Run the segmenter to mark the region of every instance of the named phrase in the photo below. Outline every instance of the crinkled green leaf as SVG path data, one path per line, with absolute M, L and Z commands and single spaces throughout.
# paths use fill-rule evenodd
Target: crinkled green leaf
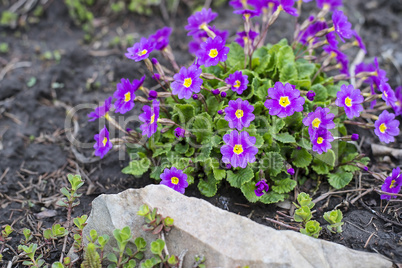
M 327 90 L 324 86 L 320 84 L 316 84 L 311 87 L 310 90 L 314 91 L 316 94 L 314 100 L 314 102 L 322 102 L 326 100 L 327 100 L 328 96 Z
M 296 66 L 294 63 L 287 63 L 283 68 L 279 69 L 280 73 L 279 78 L 280 82 L 286 83 L 284 82 L 287 82 L 297 79 L 298 76 Z
M 129 166 L 125 167 L 122 171 L 122 173 L 126 174 L 130 174 L 135 176 L 139 176 L 142 175 L 147 172 L 151 164 L 151 162 L 148 158 L 144 158 L 139 160 L 134 160 L 130 161 Z
M 298 62 L 300 61 L 296 62 L 296 66 L 298 73 L 298 78 L 300 79 L 305 78 L 310 78 L 315 72 L 315 64 L 307 62 Z M 307 79 L 309 80 L 311 79 Z
M 198 187 L 201 193 L 207 197 L 211 197 L 215 195 L 217 191 L 217 183 L 220 182 L 216 180 L 213 175 L 209 175 L 207 178 L 207 180 L 201 179 L 199 180 Z
M 274 177 L 278 175 L 281 171 L 284 165 L 284 160 L 280 153 L 276 152 L 268 152 L 261 158 L 259 164 L 259 168 L 263 170 L 264 171 L 268 171 L 269 175 Z
M 167 143 L 163 144 L 159 144 L 155 146 L 158 148 L 154 149 L 153 157 L 156 157 L 166 153 L 170 151 L 172 147 L 172 145 Z
M 179 125 L 183 125 L 186 123 L 195 116 L 195 108 L 193 105 L 189 104 L 176 104 L 173 109 L 173 117 L 177 116 L 179 120 L 177 123 L 181 124 Z
M 249 167 L 246 167 L 246 168 L 238 170 L 234 172 L 230 170 L 228 171 L 227 172 L 227 179 L 231 186 L 234 187 L 239 188 L 245 183 L 251 180 L 254 176 L 253 170 Z
M 339 169 L 338 169 L 336 173 L 332 173 L 328 174 L 328 181 L 332 187 L 337 188 L 335 189 L 340 189 L 348 185 L 353 178 L 353 173 L 343 171 Z
M 289 178 L 288 178 L 277 181 L 275 181 L 275 185 L 272 186 L 272 189 L 276 192 L 280 194 L 285 193 L 287 193 L 294 189 L 296 187 L 297 183 L 296 181 Z
M 294 137 L 294 136 L 291 135 L 287 132 L 283 133 L 280 133 L 273 136 L 276 140 L 281 142 L 284 143 L 295 143 L 296 141 Z
M 243 64 L 245 59 L 244 50 L 237 42 L 232 42 L 229 46 L 230 49 L 228 54 L 227 57 L 226 64 L 230 67 L 232 67 L 240 63 Z
M 335 166 L 336 157 L 334 151 L 332 149 L 328 149 L 328 151 L 321 154 L 315 154 L 314 157 L 319 160 L 330 166 Z
M 174 150 L 179 153 L 182 154 L 186 153 L 188 151 L 189 147 L 189 143 L 187 142 L 183 145 L 182 143 L 178 143 L 174 146 Z
M 292 162 L 296 167 L 303 168 L 309 166 L 312 160 L 312 156 L 306 149 L 302 148 L 299 150 L 293 150 L 292 154 L 291 155 Z
M 260 198 L 257 196 L 256 195 L 254 190 L 256 189 L 255 184 L 256 184 L 252 179 L 251 181 L 244 183 L 240 188 L 242 192 L 247 199 L 248 201 L 253 203 L 257 202 Z
M 205 112 L 194 117 L 194 121 L 190 125 L 189 131 L 194 135 L 196 136 L 198 142 L 209 139 L 212 135 L 212 120 L 209 114 Z
M 272 85 L 272 80 L 266 79 L 267 78 L 262 79 L 258 77 L 254 77 L 254 78 L 251 85 L 254 90 L 254 95 L 261 101 L 265 101 L 268 95 L 268 88 L 270 88 L 274 85 Z
M 276 202 L 284 201 L 284 200 L 286 196 L 285 194 L 281 194 L 274 191 L 268 191 L 270 192 L 266 193 L 260 197 L 259 201 L 265 204 L 278 203 Z

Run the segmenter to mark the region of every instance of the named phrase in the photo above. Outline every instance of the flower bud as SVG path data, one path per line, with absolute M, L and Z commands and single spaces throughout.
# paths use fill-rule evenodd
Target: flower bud
M 211 94 L 217 95 L 221 94 L 220 93 L 219 89 L 216 89 L 211 91 L 213 93 Z
M 154 65 L 158 64 L 158 60 L 156 58 L 152 58 L 151 61 Z
M 293 168 L 289 168 L 287 171 L 288 174 L 293 175 L 295 174 L 295 170 Z
M 224 98 L 228 95 L 227 94 L 226 92 L 221 92 L 221 97 Z
M 352 134 L 351 137 L 352 142 L 353 141 L 357 141 L 359 139 L 359 135 L 357 134 Z
M 315 96 L 316 95 L 314 91 L 308 91 L 308 93 L 306 95 L 307 99 L 310 99 L 308 100 L 313 101 Z
M 222 110 L 218 110 L 218 114 L 221 115 L 225 112 Z
M 160 74 L 158 73 L 154 73 L 156 74 L 152 75 L 152 78 L 155 80 L 160 80 Z
M 179 127 L 178 127 L 173 131 L 175 132 L 175 136 L 178 138 L 184 137 L 185 135 L 185 130 Z
M 148 100 L 152 100 L 157 98 L 158 97 L 158 93 L 156 91 L 152 90 L 149 92 L 149 95 Z
M 196 94 L 192 95 L 192 98 L 195 100 L 199 99 L 198 98 L 198 96 L 199 95 Z

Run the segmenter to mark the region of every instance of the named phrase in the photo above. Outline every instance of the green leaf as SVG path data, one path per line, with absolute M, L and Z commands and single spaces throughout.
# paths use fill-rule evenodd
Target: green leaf
M 279 78 L 280 82 L 284 82 L 282 83 L 289 82 L 290 80 L 294 80 L 297 79 L 298 76 L 296 66 L 294 63 L 287 63 L 284 67 L 280 69 L 280 73 Z
M 145 250 L 147 243 L 144 238 L 140 237 L 137 237 L 134 241 L 135 244 L 137 248 L 137 251 L 141 251 Z
M 330 167 L 323 162 L 319 160 L 314 159 L 313 162 L 312 168 L 316 173 L 321 175 L 328 174 L 330 170 Z
M 229 46 L 230 49 L 228 54 L 226 62 L 229 67 L 231 67 L 241 64 L 240 66 L 242 66 L 244 63 L 245 57 L 244 53 L 244 49 L 236 42 L 232 42 Z
M 344 187 L 349 184 L 349 183 L 353 178 L 353 174 L 348 172 L 345 172 L 339 169 L 338 169 L 336 173 L 334 173 L 328 174 L 328 180 L 331 186 L 337 189 L 340 189 Z
M 206 101 L 208 109 L 208 113 L 213 116 L 218 112 L 218 110 L 222 109 L 224 102 L 222 101 L 217 101 L 219 100 L 215 97 L 217 96 L 209 96 Z
M 215 179 L 219 181 L 220 180 L 224 179 L 226 176 L 226 170 L 215 168 L 213 168 L 213 173 L 215 177 Z
M 293 50 L 290 46 L 287 45 L 280 48 L 277 55 L 277 65 L 279 69 L 283 69 L 287 64 L 294 64 L 295 66 L 295 58 Z
M 268 88 L 271 88 L 272 86 L 272 80 L 266 79 L 262 79 L 258 77 L 254 77 L 254 78 L 251 85 L 254 90 L 254 95 L 261 101 L 265 101 L 268 96 Z
M 274 177 L 278 175 L 281 172 L 284 165 L 284 160 L 280 153 L 276 152 L 268 152 L 267 154 L 260 159 L 260 166 L 259 164 L 260 169 L 265 170 L 263 171 L 268 170 L 269 175 Z
M 330 148 L 327 152 L 320 154 L 318 154 L 314 155 L 315 158 L 321 161 L 330 166 L 334 167 L 335 165 L 336 157 L 334 151 L 331 149 Z
M 280 194 L 273 191 L 271 191 L 261 196 L 259 201 L 265 204 L 278 203 L 276 202 L 284 201 L 286 195 L 284 194 Z
M 152 253 L 157 255 L 161 255 L 164 247 L 165 246 L 165 242 L 161 239 L 157 239 L 156 241 L 151 242 L 151 248 L 150 248 Z
M 315 64 L 306 62 L 298 62 L 300 61 L 296 62 L 296 66 L 298 73 L 298 78 L 300 79 L 307 78 L 311 78 L 311 77 L 315 72 Z
M 181 143 L 177 143 L 174 147 L 175 151 L 181 154 L 183 154 L 187 152 L 189 148 L 189 143 L 186 142 L 184 145 Z
M 281 129 L 285 126 L 285 123 L 283 119 L 277 117 L 273 117 L 272 119 L 271 126 L 269 128 L 270 133 L 273 135 L 274 135 L 278 134 Z
M 292 162 L 296 167 L 303 168 L 307 167 L 311 162 L 312 160 L 312 156 L 306 149 L 302 148 L 299 150 L 293 150 L 292 155 L 291 153 Z
M 212 144 L 211 144 L 210 140 L 204 140 L 202 143 L 202 148 L 201 146 L 200 152 L 197 156 L 193 161 L 196 162 L 203 162 L 209 158 L 211 153 L 212 148 Z
M 294 189 L 296 187 L 297 183 L 296 181 L 289 178 L 288 178 L 277 181 L 275 181 L 275 185 L 272 186 L 272 189 L 276 192 L 280 194 L 285 193 L 287 193 Z
M 205 112 L 194 117 L 194 121 L 192 121 L 191 128 L 189 128 L 189 131 L 196 136 L 198 142 L 209 139 L 212 135 L 212 120 L 209 114 Z
M 259 201 L 260 197 L 256 196 L 255 192 L 254 190 L 256 189 L 255 184 L 256 184 L 252 179 L 251 181 L 244 183 L 240 188 L 242 192 L 249 202 L 255 203 L 255 202 Z
M 172 145 L 173 144 L 166 143 L 165 144 L 161 144 L 155 145 L 159 148 L 154 149 L 154 152 L 152 157 L 156 157 L 166 153 L 170 151 L 171 151 Z
M 294 137 L 294 136 L 291 135 L 287 132 L 283 133 L 280 133 L 273 136 L 276 140 L 281 142 L 284 143 L 295 143 L 296 141 Z
M 311 87 L 310 90 L 314 91 L 316 94 L 314 100 L 314 102 L 322 102 L 327 100 L 328 96 L 327 90 L 324 86 L 320 84 L 316 84 Z
M 130 161 L 129 166 L 125 167 L 122 171 L 122 173 L 126 174 L 130 174 L 136 176 L 140 176 L 147 172 L 151 164 L 151 162 L 148 158 L 144 158 L 140 160 L 134 160 Z
M 227 179 L 231 186 L 233 187 L 240 188 L 244 183 L 248 182 L 253 179 L 254 175 L 253 171 L 250 167 L 246 167 L 246 168 L 238 170 L 236 173 L 232 172 L 231 170 L 227 171 Z
M 176 104 L 173 109 L 173 116 L 177 116 L 179 120 L 179 125 L 184 125 L 195 116 L 195 109 L 193 105 L 189 104 Z
M 253 53 L 252 68 L 256 73 L 260 74 L 269 71 L 270 68 L 268 68 L 269 64 L 271 66 L 275 65 L 273 63 L 273 57 L 271 53 L 270 55 L 268 48 L 264 47 L 262 47 L 258 49 Z
M 211 197 L 215 195 L 217 191 L 217 185 L 218 181 L 211 175 L 210 174 L 207 178 L 207 181 L 200 179 L 198 184 L 198 188 L 202 194 L 208 197 Z
M 359 167 L 352 165 L 342 165 L 340 166 L 339 167 L 339 168 L 346 172 L 352 172 L 352 173 L 356 171 L 359 171 L 360 169 Z
M 107 256 L 107 258 L 110 262 L 117 263 L 118 261 L 116 255 L 113 253 L 109 253 Z

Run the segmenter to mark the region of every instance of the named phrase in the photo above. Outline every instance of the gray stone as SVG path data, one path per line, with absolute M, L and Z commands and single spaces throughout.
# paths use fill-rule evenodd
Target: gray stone
M 174 228 L 166 236 L 167 247 L 170 254 L 178 255 L 184 250 L 188 250 L 184 260 L 183 267 L 192 267 L 195 255 L 204 255 L 206 259 L 206 267 L 224 267 L 233 268 L 248 265 L 252 267 L 342 267 L 362 267 L 369 268 L 392 267 L 392 263 L 381 255 L 351 250 L 341 245 L 309 237 L 293 231 L 278 231 L 254 222 L 247 218 L 220 209 L 203 200 L 185 196 L 167 187 L 159 185 L 150 185 L 142 189 L 130 189 L 118 194 L 110 195 L 102 195 L 94 200 L 91 214 L 84 229 L 84 238 L 92 228 L 97 230 L 99 234 L 107 234 L 114 240 L 112 232 L 115 228 L 121 229 L 126 226 L 130 227 L 135 237 L 142 236 L 149 242 L 157 238 L 153 235 L 145 232 L 140 228 L 144 223 L 144 219 L 136 214 L 140 206 L 145 203 L 152 208 L 157 208 L 164 217 L 169 216 L 174 219 Z

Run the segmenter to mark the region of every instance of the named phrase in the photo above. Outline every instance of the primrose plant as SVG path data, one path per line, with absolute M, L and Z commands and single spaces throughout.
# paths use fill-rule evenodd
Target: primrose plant
M 143 37 L 124 53 L 128 59 L 143 62 L 157 85 L 153 91 L 144 86 L 145 75 L 138 80 L 121 79 L 114 94 L 88 115 L 90 122 L 100 118 L 102 123 L 100 133 L 95 135 L 95 155 L 103 158 L 114 145 L 125 144 L 131 161 L 121 172 L 138 176 L 150 171 L 150 177 L 181 193 L 191 184 L 196 183 L 201 193 L 209 197 L 215 195 L 221 184 L 240 189 L 249 202 L 274 203 L 285 199 L 290 191 L 308 178 L 327 178 L 330 185 L 338 190 L 352 181 L 353 173 L 362 168 L 367 169 L 368 158 L 358 152 L 355 141 L 360 137 L 355 133 L 348 133 L 345 125 L 350 124 L 373 129 L 381 142 L 390 143 L 399 132 L 399 122 L 394 116 L 402 114 L 402 87 L 392 91 L 384 70 L 380 69 L 377 58 L 370 64 L 362 63 L 356 66 L 354 73 L 349 73 L 349 60 L 344 50 L 354 47 L 365 51 L 365 46 L 343 11 L 341 0 L 317 0 L 318 13 L 301 22 L 297 20 L 305 1 L 282 0 L 248 1 L 230 0 L 235 16 L 242 16 L 244 22 L 236 38 L 229 38 L 229 32 L 212 25 L 218 14 L 209 9 L 203 9 L 191 15 L 185 28 L 193 39 L 189 44 L 189 52 L 195 55 L 193 63 L 180 67 L 176 62 L 168 41 L 172 30 L 169 26 L 158 30 L 147 38 Z M 266 43 L 269 31 L 279 15 L 297 19 L 293 41 L 284 39 L 275 44 Z M 137 105 L 143 105 L 137 123 L 118 124 L 116 116 L 128 114 Z M 125 135 L 112 140 L 103 118 Z M 159 50 L 169 67 L 150 55 Z M 378 117 L 375 111 L 382 111 Z

